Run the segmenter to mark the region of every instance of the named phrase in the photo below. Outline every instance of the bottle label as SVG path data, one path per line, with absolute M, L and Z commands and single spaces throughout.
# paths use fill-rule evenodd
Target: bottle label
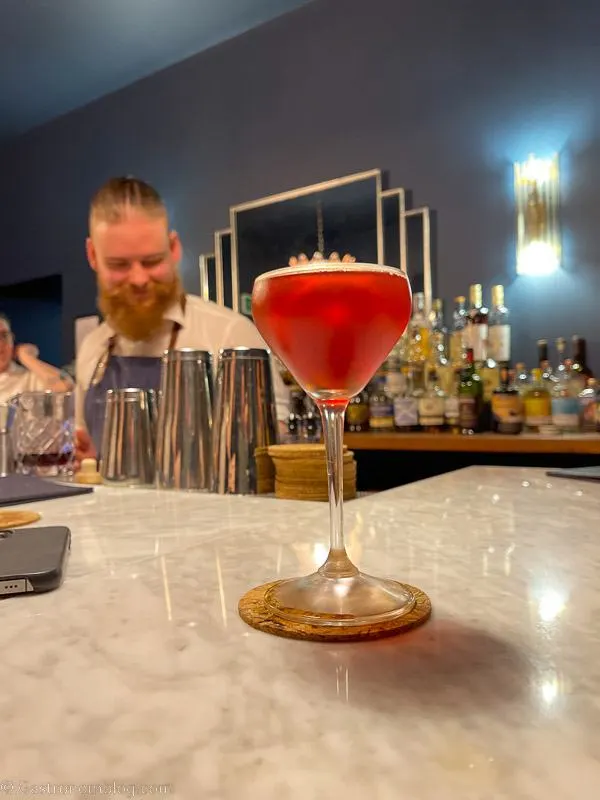
M 415 398 L 411 397 L 397 397 L 394 403 L 394 419 L 395 423 L 398 428 L 409 427 L 415 427 L 418 423 L 418 417 L 417 402 Z
M 426 397 L 420 399 L 418 403 L 418 412 L 420 424 L 424 426 L 440 426 L 444 425 L 445 400 L 443 397 Z
M 526 397 L 524 401 L 525 411 L 525 420 L 527 425 L 534 427 L 552 424 L 551 402 L 549 397 Z
M 372 430 L 393 429 L 394 425 L 393 408 L 391 402 L 381 402 L 379 403 L 370 405 L 370 426 Z
M 491 401 L 494 390 L 498 388 L 500 384 L 500 374 L 499 369 L 495 368 L 484 367 L 484 368 L 480 370 L 480 376 L 483 386 L 484 399 L 489 402 Z
M 518 394 L 503 394 L 499 393 L 492 396 L 492 413 L 495 420 L 499 423 L 521 423 L 523 420 L 521 399 Z
M 394 420 L 392 416 L 374 416 L 372 415 L 369 422 L 371 430 L 394 429 Z
M 366 424 L 369 418 L 369 408 L 367 404 L 363 402 L 358 403 L 352 402 L 347 406 L 346 419 L 349 425 L 359 425 Z
M 478 410 L 476 398 L 465 396 L 463 396 L 459 398 L 459 423 L 462 428 L 470 430 L 475 430 L 478 426 Z
M 489 357 L 497 362 L 510 362 L 511 329 L 509 325 L 495 325 L 488 328 L 488 353 Z
M 458 420 L 459 416 L 459 400 L 457 396 L 451 395 L 446 398 L 444 411 L 446 419 L 454 421 Z
M 561 428 L 578 428 L 580 420 L 580 405 L 578 397 L 558 397 L 552 399 L 552 421 L 555 426 Z
M 487 357 L 487 350 L 488 328 L 487 324 L 470 324 L 466 330 L 466 339 L 469 347 L 473 349 L 473 356 L 475 362 L 485 361 Z

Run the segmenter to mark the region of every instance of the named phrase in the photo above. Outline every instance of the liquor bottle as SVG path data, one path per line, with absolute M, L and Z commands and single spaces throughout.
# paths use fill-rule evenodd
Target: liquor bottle
M 586 340 L 578 336 L 572 336 L 572 343 L 573 361 L 572 365 L 573 379 L 578 380 L 583 384 L 581 388 L 585 388 L 588 379 L 594 376 L 586 362 Z
M 393 398 L 396 395 L 401 392 L 403 388 L 404 380 L 401 369 L 402 365 L 397 348 L 395 347 L 388 356 L 382 367 L 382 371 L 385 378 L 385 385 L 387 393 Z
M 530 382 L 530 377 L 527 371 L 524 363 L 520 362 L 516 364 L 515 381 L 515 387 L 518 391 L 522 397 L 529 388 Z
M 506 434 L 519 434 L 523 427 L 523 415 L 522 400 L 517 389 L 511 386 L 509 370 L 505 367 L 500 370 L 500 384 L 493 394 L 491 403 L 492 415 L 492 430 L 497 433 Z
M 504 287 L 500 285 L 492 286 L 492 307 L 489 313 L 488 322 L 488 358 L 500 367 L 509 367 L 511 352 L 511 328 L 509 322 L 509 312 L 504 303 Z
M 454 370 L 458 370 L 462 369 L 464 359 L 465 341 L 465 331 L 467 320 L 466 298 L 463 296 L 458 296 L 454 298 L 455 304 L 452 327 L 450 338 L 450 359 L 451 365 Z
M 548 343 L 547 339 L 537 339 L 538 359 L 538 365 L 541 369 L 543 363 L 548 361 Z
M 363 391 L 351 398 L 348 405 L 345 418 L 345 427 L 348 432 L 363 432 L 368 430 L 369 426 L 369 409 L 368 394 L 366 390 Z
M 474 356 L 472 348 L 467 348 L 465 365 L 461 373 L 458 396 L 459 400 L 459 422 L 462 434 L 472 434 L 480 430 L 480 420 L 483 398 L 483 387 L 474 365 Z
M 385 387 L 385 376 L 378 375 L 372 382 L 372 390 L 369 396 L 369 422 L 370 430 L 376 432 L 388 432 L 394 430 L 394 416 L 392 399 L 388 394 Z
M 287 423 L 288 436 L 288 440 L 293 442 L 298 440 L 302 437 L 303 429 L 303 422 L 305 411 L 305 400 L 306 396 L 303 390 L 297 384 L 293 384 L 290 389 L 290 410 Z
M 429 322 L 426 314 L 425 305 L 425 297 L 424 293 L 418 292 L 413 295 L 413 311 L 411 319 L 409 323 L 409 362 L 414 363 L 426 363 L 429 352 Z
M 579 393 L 579 397 L 582 421 L 582 430 L 585 432 L 594 432 L 596 429 L 596 404 L 598 400 L 598 381 L 594 378 L 588 378 L 588 386 Z
M 446 396 L 439 384 L 438 377 L 435 369 L 431 369 L 429 374 L 425 391 L 418 401 L 418 413 L 419 423 L 423 432 L 436 433 L 440 432 L 444 429 L 445 419 L 445 404 Z
M 430 341 L 429 356 L 430 363 L 435 364 L 446 361 L 446 344 L 447 330 L 444 324 L 443 304 L 443 300 L 437 298 L 432 301 L 432 309 L 429 316 Z
M 467 317 L 467 323 L 465 332 L 467 347 L 473 350 L 473 355 L 475 366 L 481 366 L 486 362 L 487 356 L 488 324 L 488 310 L 483 305 L 481 284 L 474 284 L 470 286 L 470 306 Z
M 444 414 L 446 427 L 449 432 L 453 434 L 461 434 L 459 402 L 459 390 L 460 372 L 453 372 L 453 383 L 446 397 Z
M 306 407 L 302 423 L 302 431 L 304 440 L 308 442 L 319 442 L 321 438 L 321 417 L 315 403 L 311 398 L 307 397 L 305 405 Z
M 581 406 L 579 398 L 580 387 L 577 378 L 573 379 L 571 363 L 568 359 L 565 363 L 565 369 L 556 382 L 552 390 L 551 404 L 552 410 L 552 423 L 559 432 L 570 433 L 578 432 L 581 427 Z
M 542 381 L 549 384 L 553 384 L 557 379 L 553 372 L 551 364 L 548 360 L 540 362 L 540 368 L 542 371 Z M 549 390 L 551 390 L 552 386 L 548 386 Z
M 566 339 L 560 337 L 555 340 L 555 344 L 557 352 L 557 366 L 556 371 L 553 377 L 555 380 L 559 380 L 565 371 L 566 349 Z
M 542 379 L 542 373 L 541 369 L 537 368 L 532 371 L 532 383 L 530 387 L 523 397 L 524 411 L 524 427 L 527 432 L 534 432 L 539 433 L 552 424 L 551 396 Z
M 413 371 L 411 367 L 405 367 L 403 371 L 405 376 L 405 384 L 403 392 L 397 395 L 394 399 L 394 420 L 396 429 L 403 432 L 409 432 L 419 430 L 418 417 L 418 399 L 414 394 L 414 388 Z

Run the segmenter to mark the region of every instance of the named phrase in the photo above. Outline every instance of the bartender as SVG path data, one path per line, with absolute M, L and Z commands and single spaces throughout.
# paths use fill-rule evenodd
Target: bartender
M 53 366 L 39 359 L 37 346 L 30 344 L 15 345 L 14 338 L 9 319 L 5 315 L 0 315 L 0 402 L 5 402 L 24 392 L 33 391 L 68 391 L 73 388 L 73 382 L 68 374 Z
M 78 460 L 96 456 L 100 451 L 106 390 L 132 387 L 158 390 L 160 381 L 161 356 L 167 349 L 189 347 L 218 354 L 220 349 L 234 347 L 265 347 L 265 343 L 250 320 L 235 311 L 184 293 L 177 270 L 183 249 L 178 234 L 170 229 L 166 206 L 157 191 L 147 183 L 132 177 L 112 178 L 96 192 L 91 203 L 89 218 L 89 236 L 86 243 L 88 262 L 97 275 L 98 305 L 105 321 L 84 338 L 77 355 L 76 370 L 77 389 L 76 394 L 77 454 Z M 288 412 L 288 392 L 277 371 L 273 370 L 278 419 L 285 422 Z

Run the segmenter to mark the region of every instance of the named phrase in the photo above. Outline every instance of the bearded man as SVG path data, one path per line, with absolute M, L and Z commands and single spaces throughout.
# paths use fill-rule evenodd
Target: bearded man
M 220 349 L 234 347 L 265 347 L 264 342 L 250 320 L 234 311 L 186 294 L 181 285 L 178 270 L 182 249 L 178 234 L 170 229 L 166 207 L 158 192 L 149 184 L 131 177 L 111 179 L 95 193 L 91 203 L 89 218 L 89 236 L 86 243 L 88 262 L 97 275 L 99 308 L 105 321 L 87 336 L 80 346 L 76 366 L 77 388 L 76 394 L 77 458 L 100 457 L 106 390 L 132 387 L 159 390 L 161 357 L 165 350 L 186 347 L 209 351 L 216 357 Z M 287 418 L 288 408 L 287 390 L 277 372 L 273 369 L 278 418 L 283 421 Z

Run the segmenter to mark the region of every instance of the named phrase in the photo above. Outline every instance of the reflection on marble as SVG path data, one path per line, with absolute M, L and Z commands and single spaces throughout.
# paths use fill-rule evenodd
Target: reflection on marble
M 40 503 L 44 524 L 68 522 L 73 532 L 73 554 L 67 582 L 59 591 L 40 597 L 12 598 L 0 603 L 2 717 L 7 735 L 0 755 L 1 777 L 59 784 L 115 781 L 173 785 L 172 797 L 224 800 L 326 798 L 330 797 L 432 800 L 536 800 L 595 796 L 600 770 L 598 749 L 600 657 L 597 520 L 600 514 L 600 486 L 546 479 L 542 470 L 472 468 L 352 502 L 347 508 L 347 536 L 353 557 L 368 571 L 408 580 L 429 592 L 435 608 L 431 622 L 407 635 L 370 644 L 310 644 L 277 639 L 247 628 L 237 615 L 237 600 L 247 588 L 269 579 L 312 569 L 325 555 L 328 510 L 321 504 L 104 489 L 92 497 Z

